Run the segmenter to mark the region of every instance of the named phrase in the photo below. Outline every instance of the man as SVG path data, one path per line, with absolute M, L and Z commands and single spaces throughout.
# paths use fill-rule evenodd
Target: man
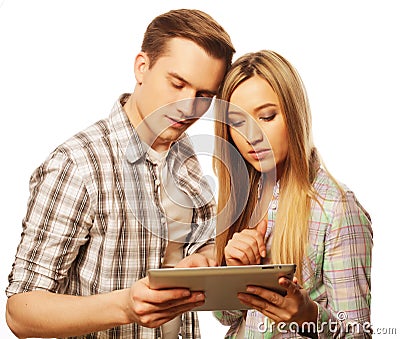
M 196 10 L 174 10 L 155 18 L 146 30 L 141 51 L 136 57 L 134 65 L 136 84 L 133 94 L 121 96 L 107 119 L 102 120 L 76 135 L 57 148 L 31 177 L 30 188 L 31 193 L 21 239 L 7 289 L 7 322 L 11 330 L 19 337 L 158 338 L 177 338 L 178 332 L 185 338 L 198 338 L 199 334 L 196 314 L 188 311 L 204 302 L 204 294 L 191 292 L 185 289 L 151 290 L 146 275 L 148 269 L 170 266 L 213 266 L 213 202 L 201 196 L 202 177 L 197 161 L 189 144 L 184 137 L 184 132 L 209 106 L 201 102 L 214 96 L 231 62 L 234 49 L 227 32 L 207 14 Z

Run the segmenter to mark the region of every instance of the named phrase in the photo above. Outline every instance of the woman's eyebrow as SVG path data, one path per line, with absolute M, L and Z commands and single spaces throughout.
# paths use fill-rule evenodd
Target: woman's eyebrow
M 243 116 L 245 113 L 241 111 L 229 110 L 228 110 L 227 114 L 230 115 L 238 115 Z
M 258 106 L 254 109 L 254 111 L 258 111 L 261 110 L 265 108 L 274 107 L 278 107 L 278 104 L 272 102 L 269 102 L 262 104 Z

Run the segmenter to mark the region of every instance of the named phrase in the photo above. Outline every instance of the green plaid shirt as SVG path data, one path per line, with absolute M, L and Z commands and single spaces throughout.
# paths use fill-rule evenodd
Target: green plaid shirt
M 316 327 L 320 338 L 361 338 L 370 337 L 370 305 L 372 234 L 372 230 L 369 216 L 357 200 L 353 192 L 344 187 L 347 199 L 343 201 L 340 192 L 324 170 L 320 169 L 314 183 L 314 187 L 319 195 L 318 202 L 313 201 L 309 232 L 309 247 L 308 258 L 311 269 L 305 269 L 303 273 L 304 287 L 318 306 L 318 320 Z M 270 320 L 260 313 L 254 310 L 247 311 L 245 327 L 245 338 L 301 338 L 295 326 L 279 327 L 277 323 L 274 327 Z M 237 333 L 243 319 L 241 311 L 223 311 L 213 313 L 222 324 L 231 326 L 225 338 L 237 338 Z M 278 206 L 279 192 L 279 186 L 277 185 L 269 208 L 267 237 L 273 230 Z M 270 248 L 270 236 L 267 245 L 267 253 Z

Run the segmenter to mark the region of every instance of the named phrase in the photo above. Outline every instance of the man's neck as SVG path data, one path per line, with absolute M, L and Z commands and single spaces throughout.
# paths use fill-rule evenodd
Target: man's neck
M 141 122 L 141 120 L 137 110 L 136 101 L 134 97 L 135 95 L 133 92 L 127 99 L 125 102 L 121 102 L 123 108 L 130 122 L 135 129 L 138 127 Z
M 152 148 L 156 151 L 160 153 L 168 151 L 171 145 L 171 141 L 163 140 L 161 138 L 157 138 L 150 143 L 151 137 L 147 137 L 152 134 L 152 133 L 145 123 L 142 123 L 143 121 L 138 111 L 135 97 L 135 93 L 132 93 L 123 105 L 123 108 L 129 120 L 132 125 L 136 130 L 139 136 L 142 141 L 147 143 Z

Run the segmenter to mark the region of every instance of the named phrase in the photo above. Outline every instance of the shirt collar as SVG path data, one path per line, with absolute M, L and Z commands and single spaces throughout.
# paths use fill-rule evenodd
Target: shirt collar
M 189 157 L 190 158 L 196 155 L 194 150 L 189 136 L 185 133 L 180 136 L 178 140 L 174 142 L 171 146 L 166 160 L 170 168 L 177 172 L 179 172 L 182 167 L 187 167 L 183 165 Z
M 127 160 L 131 163 L 133 163 L 145 156 L 147 148 L 145 144 L 142 143 L 135 129 L 131 123 L 123 107 L 131 94 L 123 93 L 119 98 L 112 108 L 110 116 L 110 122 L 111 128 L 115 134 L 117 143 Z

